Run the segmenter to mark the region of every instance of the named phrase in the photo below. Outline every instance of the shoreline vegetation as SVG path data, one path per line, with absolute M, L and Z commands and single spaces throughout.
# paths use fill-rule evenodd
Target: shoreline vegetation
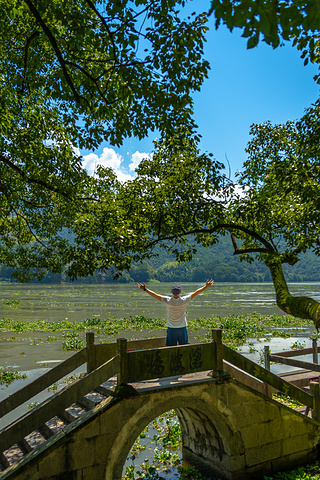
M 313 323 L 309 320 L 301 319 L 288 315 L 268 315 L 254 313 L 247 315 L 214 316 L 207 318 L 188 319 L 188 330 L 196 334 L 201 330 L 207 330 L 206 334 L 199 334 L 197 338 L 198 343 L 211 341 L 211 329 L 220 327 L 223 331 L 223 342 L 227 345 L 233 347 L 241 346 L 251 337 L 263 337 L 268 334 L 278 337 L 288 337 L 292 335 L 288 329 L 301 329 L 305 331 L 313 327 Z M 165 326 L 165 318 L 154 319 L 143 315 L 137 315 L 124 318 L 109 318 L 104 320 L 98 317 L 88 318 L 82 321 L 61 320 L 53 322 L 44 320 L 28 321 L 13 320 L 6 318 L 0 319 L 0 333 L 16 333 L 39 332 L 58 333 L 71 331 L 74 335 L 91 331 L 95 332 L 97 338 L 104 336 L 110 337 L 112 342 L 113 337 L 122 332 L 138 332 L 163 330 Z M 318 336 L 315 330 L 312 339 Z M 52 337 L 48 337 L 48 341 L 53 341 Z

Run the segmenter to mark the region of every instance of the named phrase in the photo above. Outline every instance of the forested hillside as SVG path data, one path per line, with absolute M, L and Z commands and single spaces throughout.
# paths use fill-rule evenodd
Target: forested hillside
M 193 260 L 185 263 L 177 263 L 172 256 L 159 248 L 157 258 L 153 258 L 140 264 L 133 265 L 129 273 L 126 273 L 117 281 L 123 283 L 142 281 L 148 282 L 152 281 L 171 282 L 202 282 L 209 277 L 218 282 L 271 282 L 271 276 L 265 265 L 256 261 L 250 264 L 233 255 L 233 251 L 230 239 L 222 236 L 219 243 L 210 247 L 200 247 Z M 320 258 L 310 252 L 300 256 L 300 261 L 294 266 L 283 265 L 287 282 L 320 281 Z M 97 272 L 94 276 L 78 279 L 77 282 L 86 283 L 114 282 L 111 275 Z M 49 283 L 59 283 L 68 281 L 66 276 L 58 274 L 47 274 L 42 282 Z M 0 265 L 0 281 L 13 281 L 11 276 L 12 270 L 8 267 Z

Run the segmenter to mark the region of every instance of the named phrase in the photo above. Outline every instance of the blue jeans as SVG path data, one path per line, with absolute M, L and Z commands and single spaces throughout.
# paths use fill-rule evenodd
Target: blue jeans
M 188 340 L 187 327 L 175 328 L 168 327 L 167 330 L 166 346 L 176 346 L 177 344 L 182 345 L 189 344 Z

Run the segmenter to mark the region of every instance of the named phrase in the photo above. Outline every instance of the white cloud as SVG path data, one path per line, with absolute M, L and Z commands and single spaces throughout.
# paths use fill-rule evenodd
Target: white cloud
M 80 149 L 71 144 L 71 146 L 76 156 L 80 157 L 81 153 L 80 154 Z
M 91 175 L 93 175 L 98 165 L 105 167 L 110 167 L 116 171 L 120 169 L 121 164 L 122 160 L 122 157 L 116 153 L 113 149 L 108 148 L 104 148 L 102 153 L 100 157 L 93 153 L 91 153 L 83 157 L 83 166 L 87 171 Z
M 144 158 L 149 158 L 150 160 L 150 155 L 146 153 L 142 153 L 137 151 L 132 155 L 131 161 L 132 159 L 132 163 L 129 164 L 129 168 L 131 171 L 135 171 L 135 170 L 139 164 Z
M 131 163 L 129 163 L 129 173 L 127 170 L 124 165 L 123 166 L 124 161 L 123 157 L 112 149 L 107 147 L 103 149 L 103 153 L 99 156 L 94 153 L 91 153 L 83 157 L 83 166 L 89 175 L 94 175 L 96 170 L 99 165 L 112 168 L 116 174 L 118 179 L 122 182 L 124 182 L 128 180 L 132 180 L 135 176 L 135 170 L 143 158 L 150 158 L 149 154 L 136 151 L 131 158 Z

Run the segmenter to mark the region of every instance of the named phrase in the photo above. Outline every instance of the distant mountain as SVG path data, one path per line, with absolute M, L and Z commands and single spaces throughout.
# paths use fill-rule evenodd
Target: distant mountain
M 244 261 L 240 261 L 239 257 L 233 255 L 233 249 L 229 238 L 221 237 L 218 244 L 208 247 L 200 247 L 191 262 L 181 263 L 176 262 L 175 257 L 158 247 L 157 249 L 158 257 L 150 259 L 140 264 L 134 264 L 129 273 L 124 273 L 118 282 L 123 283 L 154 280 L 162 282 L 173 282 L 177 281 L 190 282 L 201 282 L 211 277 L 218 282 L 271 282 L 270 272 L 265 265 L 256 261 L 250 264 Z M 284 265 L 283 268 L 287 282 L 301 282 L 320 281 L 320 258 L 310 251 L 300 256 L 300 260 L 295 266 Z M 97 272 L 94 276 L 77 279 L 77 283 L 87 283 L 114 282 L 110 274 Z M 46 283 L 54 283 L 69 282 L 64 274 L 47 274 L 41 282 Z M 0 281 L 13 281 L 11 275 L 12 269 L 0 264 Z

